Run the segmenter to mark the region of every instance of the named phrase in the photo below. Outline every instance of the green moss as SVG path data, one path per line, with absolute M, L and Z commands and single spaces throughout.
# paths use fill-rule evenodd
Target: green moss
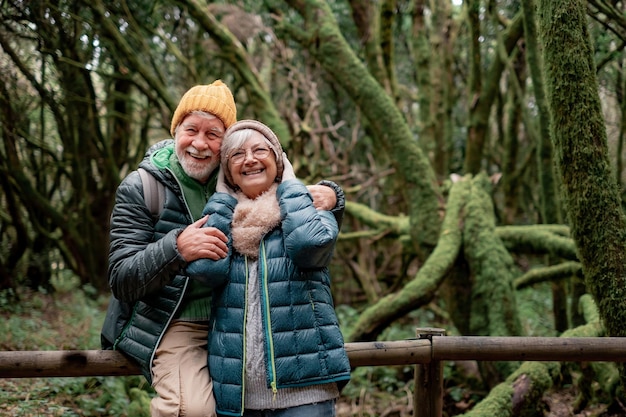
M 529 417 L 543 414 L 538 409 L 541 405 L 541 399 L 545 391 L 552 386 L 553 375 L 558 373 L 558 363 L 525 362 L 502 383 L 493 388 L 488 396 L 469 412 L 463 415 L 467 417 L 492 417 L 525 416 Z
M 470 332 L 475 335 L 514 336 L 521 334 L 521 326 L 517 315 L 515 293 L 513 286 L 513 281 L 518 273 L 511 256 L 495 233 L 495 219 L 491 197 L 491 184 L 484 173 L 472 179 L 472 193 L 465 210 L 464 242 L 472 243 L 464 246 L 464 254 L 469 266 L 473 279 L 472 304 L 472 313 Z

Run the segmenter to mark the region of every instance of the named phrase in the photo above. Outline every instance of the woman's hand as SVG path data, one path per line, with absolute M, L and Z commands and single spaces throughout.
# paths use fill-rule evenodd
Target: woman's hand
M 289 161 L 285 152 L 284 151 L 282 156 L 283 166 L 283 170 L 282 179 L 281 181 L 283 182 L 287 180 L 294 179 L 296 178 L 293 167 L 290 161 Z
M 216 188 L 216 192 L 226 193 L 227 194 L 235 198 L 236 198 L 236 192 L 230 187 L 226 184 L 223 170 L 220 166 L 217 179 Z

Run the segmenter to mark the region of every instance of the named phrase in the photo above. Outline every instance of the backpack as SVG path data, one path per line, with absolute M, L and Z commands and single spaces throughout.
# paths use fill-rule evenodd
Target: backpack
M 157 220 L 162 212 L 165 198 L 165 188 L 164 184 L 156 180 L 156 178 L 143 168 L 138 168 L 137 170 L 141 178 L 143 187 L 144 199 L 146 206 L 152 215 L 153 220 Z

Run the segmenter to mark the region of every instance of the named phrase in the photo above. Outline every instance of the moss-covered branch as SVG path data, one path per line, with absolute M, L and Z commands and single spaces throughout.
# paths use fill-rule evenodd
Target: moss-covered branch
M 466 180 L 453 185 L 450 194 L 446 215 L 443 220 L 441 236 L 433 252 L 414 278 L 400 291 L 386 296 L 372 306 L 363 311 L 358 321 L 346 335 L 346 341 L 354 341 L 371 340 L 392 321 L 430 302 L 439 286 L 459 255 L 462 243 L 462 238 L 460 226 L 460 216 L 469 194 L 470 184 Z
M 557 257 L 569 260 L 578 260 L 576 248 L 572 239 L 555 233 L 548 228 L 549 226 L 538 225 L 527 227 L 501 227 L 496 229 L 497 236 L 503 241 L 505 245 L 510 251 L 519 253 L 542 254 L 548 254 Z
M 577 277 L 582 278 L 582 269 L 579 262 L 570 261 L 555 265 L 539 268 L 531 269 L 522 276 L 515 279 L 514 284 L 515 288 L 519 290 L 542 282 L 552 282 Z
M 552 386 L 554 376 L 558 375 L 560 369 L 558 363 L 525 362 L 502 383 L 493 388 L 488 396 L 467 413 L 463 414 L 464 417 L 491 417 L 496 416 L 500 417 L 513 416 L 537 416 L 537 407 L 546 391 Z
M 464 257 L 468 265 L 471 276 L 471 305 L 469 321 L 469 335 L 518 336 L 522 332 L 518 314 L 513 281 L 519 273 L 511 256 L 495 233 L 495 217 L 491 195 L 491 184 L 487 176 L 483 173 L 471 179 L 471 196 L 465 208 L 463 234 L 464 248 Z M 517 368 L 518 364 L 511 362 L 488 363 L 481 367 L 481 373 L 489 385 L 501 380 Z
M 495 233 L 495 218 L 491 196 L 491 185 L 486 175 L 481 174 L 471 180 L 471 196 L 465 208 L 463 238 L 464 242 L 468 242 L 464 247 L 464 256 L 468 263 L 473 279 L 472 308 L 470 330 L 471 334 L 482 335 L 514 336 L 521 334 L 521 327 L 517 315 L 513 279 L 519 274 L 511 256 Z
M 362 204 L 354 202 L 346 202 L 346 213 L 347 213 L 357 219 L 362 223 L 367 226 L 375 228 L 376 230 L 383 231 L 399 236 L 408 234 L 409 228 L 409 222 L 407 216 L 390 216 L 382 214 Z

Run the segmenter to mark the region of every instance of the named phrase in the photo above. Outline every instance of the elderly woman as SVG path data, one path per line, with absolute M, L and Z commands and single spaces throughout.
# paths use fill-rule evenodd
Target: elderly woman
M 238 416 L 325 417 L 335 415 L 335 402 L 340 390 L 350 379 L 350 367 L 332 300 L 328 267 L 339 231 L 339 221 L 343 213 L 343 196 L 339 187 L 335 186 L 342 201 L 337 213 L 316 209 L 308 189 L 295 177 L 292 167 L 274 133 L 265 125 L 256 121 L 244 120 L 234 124 L 226 131 L 221 150 L 221 176 L 218 180 L 217 191 L 206 205 L 204 213 L 209 215 L 206 226 L 220 228 L 228 237 L 229 252 L 226 258 L 219 260 L 201 259 L 190 264 L 186 270 L 189 275 L 205 283 L 226 278 L 228 282 L 215 292 L 209 339 L 209 371 L 213 379 L 218 415 Z

